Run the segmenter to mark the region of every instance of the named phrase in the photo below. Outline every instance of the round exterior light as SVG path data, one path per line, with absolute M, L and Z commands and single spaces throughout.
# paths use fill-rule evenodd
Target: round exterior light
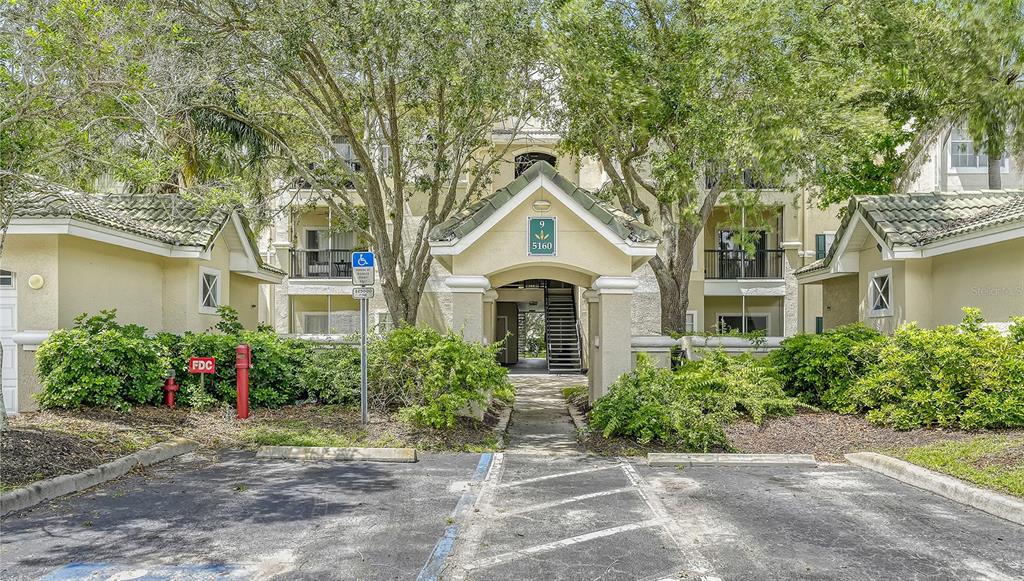
M 34 274 L 29 277 L 27 282 L 29 287 L 34 290 L 38 290 L 44 286 L 45 282 L 44 278 L 40 275 Z
M 547 200 L 535 200 L 532 205 L 533 210 L 540 212 L 547 212 L 551 207 L 551 202 Z

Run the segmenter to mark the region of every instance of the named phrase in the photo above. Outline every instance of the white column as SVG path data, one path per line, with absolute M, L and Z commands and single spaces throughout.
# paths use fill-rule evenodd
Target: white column
M 496 300 L 499 293 L 495 290 L 491 289 L 483 292 L 483 330 L 484 344 L 488 344 L 492 343 L 496 340 L 495 333 L 496 311 Z
M 460 332 L 465 339 L 478 342 L 483 342 L 485 338 L 484 323 L 485 318 L 484 309 L 484 293 L 490 289 L 490 283 L 486 277 L 477 275 L 448 276 L 445 281 L 452 293 L 453 328 L 456 332 Z
M 598 312 L 597 332 L 592 334 L 594 350 L 597 354 L 597 363 L 592 363 L 592 367 L 596 370 L 591 387 L 590 399 L 594 401 L 606 394 L 609 388 L 621 375 L 630 371 L 632 366 L 631 343 L 631 306 L 632 294 L 639 284 L 634 277 L 617 277 L 601 276 L 594 282 L 593 288 L 598 298 L 598 303 L 591 313 Z

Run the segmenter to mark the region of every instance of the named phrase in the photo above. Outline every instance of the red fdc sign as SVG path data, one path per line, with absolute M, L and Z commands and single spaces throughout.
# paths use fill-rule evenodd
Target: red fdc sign
M 215 357 L 193 357 L 189 359 L 188 366 L 188 372 L 195 374 L 209 374 L 215 372 Z

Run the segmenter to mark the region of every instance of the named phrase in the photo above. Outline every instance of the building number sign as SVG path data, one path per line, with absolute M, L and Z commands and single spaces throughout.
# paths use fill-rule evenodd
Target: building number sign
M 528 255 L 533 256 L 555 256 L 557 247 L 556 240 L 557 234 L 556 221 L 555 217 L 530 217 L 528 220 Z

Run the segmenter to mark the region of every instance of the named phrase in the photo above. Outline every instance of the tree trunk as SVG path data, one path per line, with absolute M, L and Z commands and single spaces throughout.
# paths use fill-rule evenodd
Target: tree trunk
M 988 154 L 987 168 L 988 172 L 988 188 L 990 189 L 997 190 L 1002 189 L 1001 176 L 1001 155 L 994 155 L 991 153 Z
M 689 286 L 693 265 L 694 248 L 700 231 L 700 226 L 675 226 L 665 230 L 665 234 L 670 234 L 670 240 L 665 240 L 665 257 L 656 256 L 650 263 L 657 279 L 661 296 L 661 325 L 662 333 L 668 335 L 679 335 L 687 332 L 686 321 L 689 299 Z

